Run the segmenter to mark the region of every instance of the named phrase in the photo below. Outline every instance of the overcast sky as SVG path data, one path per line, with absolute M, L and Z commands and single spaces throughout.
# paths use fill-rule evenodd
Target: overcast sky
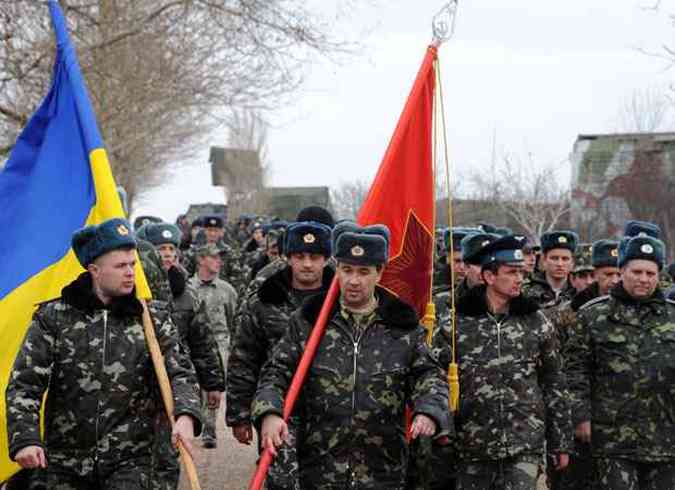
M 668 86 L 675 74 L 663 60 L 643 54 L 639 49 L 658 52 L 663 44 L 675 44 L 675 32 L 666 11 L 675 12 L 675 1 L 662 1 L 660 13 L 648 9 L 656 0 L 461 0 L 454 38 L 440 48 L 440 53 L 451 159 L 459 176 L 490 164 L 494 134 L 499 155 L 507 153 L 524 157 L 530 153 L 534 161 L 547 166 L 566 159 L 578 134 L 612 132 L 620 129 L 618 115 L 621 104 L 635 90 Z M 269 153 L 272 166 L 271 186 L 318 185 L 335 186 L 352 179 L 373 179 L 431 37 L 431 18 L 444 3 L 434 0 L 387 0 L 361 11 L 350 29 L 368 28 L 371 33 L 362 40 L 363 54 L 339 65 L 319 62 L 311 70 L 307 82 L 292 105 L 276 115 L 269 136 Z M 207 147 L 196 152 L 195 162 L 181 162 L 179 171 L 163 184 L 145 193 L 136 208 L 136 215 L 150 213 L 171 220 L 191 202 L 222 201 L 223 191 L 211 186 Z M 569 180 L 569 171 L 561 172 L 556 178 Z M 225 142 L 214 137 L 210 144 L 222 146 Z

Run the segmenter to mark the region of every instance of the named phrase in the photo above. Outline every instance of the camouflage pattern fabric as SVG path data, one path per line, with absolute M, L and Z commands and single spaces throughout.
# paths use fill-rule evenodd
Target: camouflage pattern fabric
M 138 239 L 138 253 L 144 273 L 153 297 L 153 299 L 169 303 L 172 299 L 172 295 L 170 285 L 166 271 L 162 267 L 161 259 L 153 245 L 149 242 Z
M 547 280 L 544 272 L 535 272 L 522 284 L 522 295 L 533 300 L 543 308 L 548 308 L 556 306 L 565 301 L 570 301 L 576 292 L 574 288 L 567 282 L 563 290 L 557 293 L 553 290 Z
M 449 286 L 447 288 L 441 289 L 434 294 L 433 299 L 436 310 L 436 327 L 438 327 L 441 318 L 449 317 L 451 306 L 451 290 Z M 471 289 L 468 285 L 468 281 L 465 277 L 463 280 L 459 281 L 455 288 L 455 300 L 456 302 L 467 293 Z
M 457 481 L 457 490 L 536 490 L 540 462 L 536 457 L 528 456 L 517 456 L 497 460 L 466 462 L 460 463 Z
M 572 430 L 567 389 L 558 343 L 553 327 L 534 302 L 521 296 L 510 301 L 508 316 L 495 317 L 487 311 L 485 285 L 470 290 L 457 304 L 457 358 L 459 366 L 460 398 L 459 410 L 455 418 L 457 426 L 460 457 L 465 462 L 496 460 L 522 455 L 536 455 L 542 458 L 546 439 L 551 453 L 569 452 Z M 442 366 L 450 364 L 452 350 L 450 323 L 449 318 L 443 321 L 432 341 Z
M 617 458 L 600 458 L 595 461 L 597 471 L 597 490 L 662 490 L 675 488 L 675 465 L 672 461 L 667 463 L 639 462 Z
M 408 402 L 414 414 L 424 414 L 435 420 L 439 430 L 448 430 L 448 387 L 445 374 L 431 354 L 425 342 L 425 330 L 418 324 L 416 311 L 379 287 L 376 292 L 380 304 L 372 315 L 360 319 L 335 305 L 299 399 L 296 413 L 302 422 L 298 437 L 301 488 L 306 489 L 398 489 L 405 488 L 408 452 L 405 436 L 405 407 Z M 317 295 L 305 302 L 302 308 L 293 314 L 289 327 L 262 371 L 253 407 L 253 417 L 258 428 L 265 415 L 272 413 L 281 414 L 285 395 L 325 296 Z
M 150 488 L 153 490 L 177 490 L 180 478 L 180 466 L 179 453 L 172 443 L 171 439 L 172 431 L 169 420 L 163 413 L 157 417 L 155 428 L 155 438 L 153 450 L 152 465 L 152 471 L 150 481 Z
M 590 272 L 594 270 L 592 263 L 592 244 L 588 243 L 582 243 L 578 244 L 574 253 L 574 266 L 572 272 L 575 273 L 587 271 Z
M 673 462 L 675 458 L 675 345 L 675 304 L 666 299 L 658 288 L 648 300 L 637 301 L 630 297 L 620 282 L 609 294 L 587 304 L 579 310 L 574 330 L 565 349 L 565 356 L 568 361 L 567 370 L 574 401 L 575 424 L 581 421 L 592 421 L 593 456 L 604 458 L 624 458 L 644 462 Z
M 49 469 L 46 476 L 46 487 L 50 490 L 147 490 L 153 488 L 150 483 L 150 475 L 145 470 L 149 465 L 149 461 L 145 460 L 136 464 L 129 462 L 124 462 L 116 467 L 115 471 L 106 474 L 80 475 L 70 469 L 59 468 Z
M 225 281 L 232 285 L 238 293 L 243 292 L 246 286 L 247 272 L 241 265 L 238 251 L 233 248 L 222 241 L 215 244 L 221 252 L 222 266 L 219 276 L 221 280 Z M 182 264 L 190 276 L 196 274 L 197 264 L 197 250 L 200 246 L 191 246 L 183 255 Z
M 30 445 L 45 446 L 49 462 L 47 476 L 60 472 L 102 480 L 131 464 L 149 474 L 153 434 L 153 421 L 162 407 L 154 370 L 146 344 L 141 320 L 142 306 L 133 294 L 116 298 L 107 310 L 92 291 L 92 282 L 88 273 L 83 273 L 78 279 L 63 289 L 61 298 L 41 305 L 36 312 L 11 373 L 6 398 L 10 456 L 14 457 L 19 450 Z M 192 365 L 181 349 L 176 331 L 165 307 L 160 302 L 151 302 L 150 309 L 174 394 L 176 416 L 187 414 L 194 418 L 196 434 L 201 430 L 197 381 Z M 49 394 L 45 410 L 45 429 L 44 442 L 40 436 L 39 411 L 43 394 L 48 388 Z

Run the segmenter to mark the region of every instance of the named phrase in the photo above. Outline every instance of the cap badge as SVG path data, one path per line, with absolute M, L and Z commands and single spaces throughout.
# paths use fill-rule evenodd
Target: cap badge
M 164 230 L 162 233 L 162 237 L 166 239 L 168 239 L 172 238 L 172 233 L 168 230 Z
M 125 225 L 121 224 L 117 227 L 117 230 L 118 234 L 122 236 L 126 236 L 129 235 L 129 231 Z
M 610 254 L 613 257 L 618 257 L 618 249 L 614 248 L 615 249 L 611 249 Z
M 315 235 L 308 233 L 303 236 L 303 239 L 304 243 L 309 244 L 315 243 L 316 239 Z
M 639 232 L 637 236 L 638 237 L 646 237 L 648 236 L 646 232 Z
M 568 242 L 568 241 L 567 237 L 563 236 L 559 236 L 561 237 L 558 237 L 558 242 L 563 244 Z
M 487 240 L 481 243 L 481 247 L 484 247 L 491 243 L 489 242 L 491 241 Z
M 212 226 L 217 226 L 217 221 L 214 219 L 210 219 L 208 222 L 209 225 Z
M 360 246 L 359 247 L 358 245 L 351 248 L 351 255 L 355 257 L 361 257 L 365 254 L 365 250 Z
M 640 249 L 642 253 L 648 254 L 652 254 L 654 252 L 654 248 L 649 244 L 643 244 Z
M 514 258 L 517 260 L 522 260 L 523 258 L 523 254 L 522 250 L 518 249 L 517 248 L 514 252 Z

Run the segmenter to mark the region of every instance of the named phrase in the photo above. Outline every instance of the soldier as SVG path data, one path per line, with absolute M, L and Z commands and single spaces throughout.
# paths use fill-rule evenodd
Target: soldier
M 144 307 L 134 294 L 134 270 L 136 242 L 128 223 L 121 219 L 113 219 L 96 226 L 89 226 L 75 233 L 72 244 L 75 255 L 86 271 L 63 289 L 61 298 L 39 305 L 12 370 L 6 394 L 7 424 L 10 457 L 24 468 L 45 468 L 46 488 L 63 490 L 91 488 L 123 490 L 148 488 L 153 440 L 153 422 L 162 405 L 159 399 L 156 379 L 145 340 L 141 317 Z M 174 443 L 180 439 L 190 452 L 190 439 L 200 430 L 199 400 L 193 367 L 180 349 L 175 329 L 165 309 L 155 303 L 150 305 L 157 335 L 173 390 L 176 422 L 172 438 Z M 40 435 L 40 411 L 44 393 L 48 390 L 43 439 Z
M 465 266 L 465 278 L 460 282 L 456 292 L 456 302 L 471 289 L 484 283 L 481 272 L 481 266 L 478 260 L 478 252 L 485 246 L 499 237 L 493 233 L 475 233 L 473 234 L 468 234 L 461 242 L 462 255 Z
M 580 293 L 593 283 L 594 279 L 594 268 L 592 264 L 592 245 L 587 243 L 583 243 L 578 245 L 574 254 L 574 266 L 568 280 L 575 291 L 574 296 Z
M 233 286 L 218 277 L 222 264 L 220 251 L 215 244 L 206 244 L 197 250 L 196 254 L 197 266 L 197 272 L 188 282 L 188 286 L 195 292 L 200 302 L 204 303 L 207 321 L 210 326 L 216 341 L 223 366 L 227 366 L 227 362 L 230 340 L 234 333 L 234 319 L 238 295 Z M 202 405 L 204 412 L 204 430 L 202 436 L 202 442 L 205 448 L 211 449 L 217 447 L 216 426 L 216 420 L 219 404 L 211 391 L 202 390 Z
M 574 265 L 573 255 L 576 249 L 578 238 L 575 232 L 568 231 L 553 231 L 544 233 L 541 237 L 541 244 L 542 254 L 540 264 L 541 272 L 537 272 L 527 281 L 523 285 L 522 290 L 524 295 L 534 300 L 543 308 L 549 308 L 571 299 L 575 291 L 568 280 L 571 271 Z
M 371 489 L 401 489 L 405 487 L 407 460 L 405 416 L 406 404 L 410 404 L 413 419 L 410 437 L 431 436 L 448 426 L 448 388 L 444 373 L 431 354 L 425 342 L 425 331 L 418 323 L 416 311 L 377 285 L 387 260 L 389 232 L 382 224 L 363 228 L 353 223 L 343 221 L 333 231 L 333 247 L 341 293 L 330 314 L 324 335 L 306 379 L 297 409 L 302 423 L 297 442 L 302 489 L 350 488 Z M 288 434 L 288 428 L 281 418 L 284 396 L 325 297 L 325 293 L 311 298 L 292 316 L 290 324 L 261 375 L 253 407 L 253 417 L 261 432 L 264 447 L 276 452 Z
M 218 410 L 225 388 L 225 379 L 223 366 L 216 341 L 207 318 L 205 303 L 198 298 L 196 292 L 186 284 L 186 273 L 180 266 L 178 260 L 178 249 L 181 239 L 181 232 L 176 226 L 164 223 L 147 225 L 144 230 L 148 241 L 156 247 L 162 259 L 162 265 L 169 277 L 173 295 L 171 307 L 171 318 L 176 326 L 182 344 L 194 365 L 201 390 L 207 393 L 208 407 L 213 410 Z M 178 486 L 180 469 L 177 450 L 170 444 L 171 429 L 168 419 L 163 414 L 158 422 L 153 458 L 153 489 L 175 490 Z
M 593 243 L 592 250 L 591 264 L 593 268 L 593 272 L 594 282 L 589 285 L 585 290 L 575 295 L 571 303 L 571 308 L 576 312 L 584 304 L 600 296 L 607 295 L 612 288 L 620 282 L 620 271 L 618 267 L 618 242 L 614 240 L 601 239 Z
M 665 245 L 658 239 L 646 235 L 623 238 L 619 248 L 619 263 L 622 280 L 609 294 L 584 305 L 579 311 L 575 328 L 566 348 L 566 357 L 570 359 L 568 371 L 574 396 L 574 410 L 579 422 L 575 435 L 585 442 L 591 442 L 596 469 L 596 479 L 600 489 L 626 490 L 675 488 L 675 426 L 672 401 L 675 394 L 675 304 L 665 299 L 663 291 L 658 288 L 659 271 L 664 265 Z
M 478 229 L 455 227 L 451 230 L 447 228 L 444 232 L 443 242 L 448 251 L 447 255 L 443 255 L 443 263 L 437 262 L 435 269 L 434 288 L 433 293 L 437 314 L 448 306 L 451 288 L 450 279 L 453 274 L 455 281 L 455 286 L 458 286 L 464 279 L 466 275 L 466 268 L 462 258 L 461 245 L 462 239 L 469 234 L 477 233 Z M 450 262 L 452 256 L 452 264 Z
M 253 288 L 250 294 L 242 304 L 238 326 L 227 369 L 231 374 L 228 379 L 226 422 L 232 429 L 234 436 L 240 443 L 249 444 L 252 437 L 251 408 L 262 366 L 269 358 L 273 349 L 287 330 L 291 313 L 298 308 L 307 297 L 327 290 L 334 276 L 333 270 L 327 265 L 331 252 L 331 231 L 327 226 L 314 222 L 301 222 L 290 225 L 287 231 L 285 248 L 288 262 L 279 261 L 278 267 L 269 266 L 260 285 Z M 268 482 L 270 488 L 298 488 L 297 458 L 294 446 L 290 443 L 272 468 Z M 291 423 L 291 436 L 295 436 L 294 427 Z
M 265 246 L 264 251 L 252 265 L 250 269 L 249 278 L 249 284 L 253 281 L 260 270 L 261 270 L 270 263 L 275 261 L 280 257 L 279 248 L 279 242 L 280 236 L 278 232 L 274 230 L 269 230 L 265 235 Z
M 523 255 L 523 264 L 525 269 L 526 279 L 530 277 L 535 273 L 537 258 L 535 247 L 525 236 L 522 236 L 524 245 L 522 249 Z
M 480 262 L 484 284 L 471 289 L 458 302 L 457 354 L 461 387 L 459 411 L 456 415 L 460 461 L 457 482 L 457 489 L 535 489 L 539 466 L 544 454 L 545 439 L 549 444 L 549 450 L 556 455 L 556 469 L 561 470 L 567 466 L 569 439 L 572 431 L 564 377 L 557 339 L 551 324 L 540 311 L 537 304 L 520 293 L 524 272 L 521 242 L 512 236 L 505 236 L 488 243 L 477 252 L 475 259 Z M 451 361 L 453 343 L 450 317 L 442 321 L 442 327 L 434 337 L 434 345 L 443 366 Z
M 147 225 L 143 225 L 137 229 L 135 236 L 137 244 L 137 249 L 142 267 L 150 290 L 154 299 L 170 303 L 173 298 L 168 275 L 162 266 L 162 261 L 154 247 L 147 239 L 145 232 Z

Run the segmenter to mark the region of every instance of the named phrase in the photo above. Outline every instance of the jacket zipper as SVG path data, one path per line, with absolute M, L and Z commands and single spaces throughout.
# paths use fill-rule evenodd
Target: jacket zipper
M 105 368 L 106 364 L 107 336 L 107 321 L 108 311 L 103 309 L 103 343 L 102 366 L 102 372 Z M 97 407 L 95 427 L 96 451 L 94 458 L 96 462 L 98 459 L 99 435 L 99 423 L 101 407 L 101 396 L 99 392 L 99 396 L 97 402 Z
M 502 443 L 504 444 L 504 448 L 506 451 L 507 441 L 506 432 L 503 427 L 504 419 L 503 421 L 504 415 L 503 387 L 500 387 L 499 394 L 500 418 L 501 423 L 502 427 Z M 497 331 L 497 350 L 498 358 L 500 361 L 502 356 L 501 347 L 501 328 L 502 322 L 495 320 Z
M 357 327 L 357 336 L 353 340 L 353 381 L 352 402 L 351 425 L 354 426 L 354 419 L 356 407 L 356 394 L 358 366 L 358 357 L 360 342 L 363 334 L 359 332 Z M 353 467 L 350 465 L 349 470 L 351 478 L 351 488 L 356 488 L 356 474 Z

